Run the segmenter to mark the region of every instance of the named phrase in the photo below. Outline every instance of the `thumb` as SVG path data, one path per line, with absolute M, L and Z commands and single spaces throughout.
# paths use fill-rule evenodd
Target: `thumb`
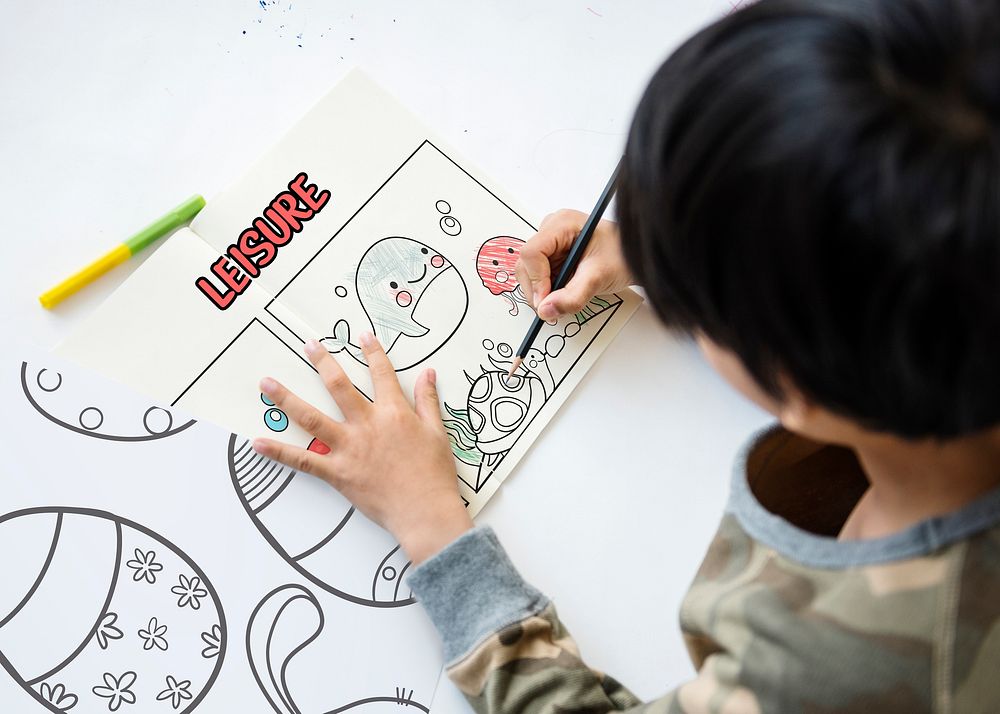
M 597 282 L 596 276 L 592 276 L 587 272 L 579 271 L 565 287 L 555 291 L 542 300 L 538 307 L 537 313 L 539 317 L 546 321 L 555 319 L 562 315 L 578 312 L 596 294 Z
M 414 387 L 414 394 L 415 410 L 420 419 L 443 428 L 436 382 L 436 371 L 430 367 L 421 374 Z
M 537 246 L 532 246 L 529 242 L 521 251 L 515 269 L 515 275 L 529 305 L 534 305 L 549 293 L 551 269 L 549 257 L 539 250 Z

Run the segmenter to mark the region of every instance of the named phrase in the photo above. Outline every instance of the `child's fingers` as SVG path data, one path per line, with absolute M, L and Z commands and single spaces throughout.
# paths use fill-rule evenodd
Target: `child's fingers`
M 436 385 L 436 372 L 431 368 L 424 371 L 418 379 L 414 387 L 414 400 L 416 413 L 424 422 L 444 428 L 441 416 L 440 405 Z
M 550 288 L 551 270 L 549 258 L 538 244 L 533 245 L 530 241 L 521 248 L 519 259 L 515 267 L 515 273 L 528 304 L 533 307 L 537 300 L 544 298 Z
M 341 366 L 317 340 L 310 340 L 306 343 L 305 351 L 310 361 L 317 370 L 325 386 L 347 419 L 352 419 L 360 416 L 369 405 L 362 395 L 358 392 Z
M 382 347 L 371 332 L 364 332 L 360 336 L 361 347 L 370 371 L 375 392 L 376 402 L 406 402 L 393 366 Z
M 515 271 L 528 304 L 534 307 L 544 299 L 551 288 L 551 274 L 554 266 L 558 265 L 568 252 L 586 216 L 580 212 L 568 210 L 561 210 L 547 217 L 542 223 L 541 230 L 522 246 Z
M 322 477 L 326 470 L 321 456 L 313 452 L 281 442 L 264 438 L 255 438 L 252 444 L 254 450 L 259 454 L 265 457 L 281 463 L 297 471 L 309 473 Z
M 260 383 L 259 388 L 275 405 L 283 411 L 304 430 L 312 436 L 316 437 L 332 448 L 339 439 L 342 426 L 316 408 L 300 398 L 276 381 L 270 378 L 263 378 Z
M 526 302 L 533 310 L 535 307 L 535 290 L 533 289 L 530 277 L 522 256 L 515 265 L 515 275 L 518 283 L 524 296 Z M 541 292 L 548 288 L 548 281 L 546 280 L 542 286 Z
M 600 284 L 600 278 L 585 263 L 581 263 L 576 273 L 564 288 L 554 291 L 539 304 L 537 311 L 539 317 L 545 320 L 553 320 L 562 315 L 578 312 L 596 294 Z

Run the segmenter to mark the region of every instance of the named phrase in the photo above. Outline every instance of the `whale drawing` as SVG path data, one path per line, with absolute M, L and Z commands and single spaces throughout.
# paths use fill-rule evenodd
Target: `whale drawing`
M 397 371 L 408 368 L 427 358 L 454 334 L 465 315 L 468 307 L 468 295 L 464 280 L 451 262 L 430 246 L 410 238 L 395 236 L 381 239 L 368 248 L 359 262 L 355 277 L 356 294 L 373 332 L 387 353 L 406 353 L 399 359 L 392 357 Z M 362 364 L 366 363 L 358 345 L 353 342 L 351 326 L 346 319 L 340 319 L 333 325 L 333 334 L 321 340 L 330 352 L 336 354 L 343 351 Z M 417 319 L 415 314 L 423 299 L 433 293 L 437 293 L 433 310 L 427 310 L 428 320 L 433 319 L 435 324 L 425 324 Z

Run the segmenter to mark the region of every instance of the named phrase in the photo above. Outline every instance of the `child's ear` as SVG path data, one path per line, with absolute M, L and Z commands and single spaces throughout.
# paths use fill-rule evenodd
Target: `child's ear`
M 778 418 L 784 427 L 794 432 L 808 435 L 821 425 L 826 411 L 818 405 L 797 386 L 785 373 L 778 375 L 778 384 L 782 394 L 777 413 Z
M 817 411 L 815 405 L 797 388 L 790 384 L 782 386 L 783 398 L 780 403 L 777 415 L 783 426 L 791 431 L 799 433 L 808 433 L 813 425 Z
M 778 420 L 788 430 L 819 442 L 840 444 L 849 446 L 856 441 L 858 430 L 856 424 L 849 419 L 833 412 L 812 399 L 788 379 L 783 376 L 778 379 L 783 396 L 777 411 Z

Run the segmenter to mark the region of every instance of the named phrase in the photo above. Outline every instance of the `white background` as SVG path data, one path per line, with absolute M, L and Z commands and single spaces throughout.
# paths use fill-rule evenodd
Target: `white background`
M 533 2 L 331 2 L 231 0 L 4 2 L 0 34 L 0 207 L 3 213 L 0 266 L 0 314 L 4 331 L 50 348 L 136 267 L 136 259 L 49 314 L 37 304 L 37 294 L 195 192 L 210 197 L 234 179 L 353 65 L 362 67 L 538 216 L 565 205 L 589 211 L 621 149 L 631 112 L 650 73 L 686 35 L 729 11 L 736 0 L 596 0 Z M 609 349 L 480 518 L 494 526 L 524 575 L 553 598 L 591 666 L 611 673 L 645 699 L 654 697 L 693 675 L 676 625 L 678 605 L 721 515 L 735 448 L 766 418 L 723 385 L 688 343 L 667 335 L 644 306 Z M 468 708 L 448 683 L 440 687 L 435 712 L 466 712 Z

